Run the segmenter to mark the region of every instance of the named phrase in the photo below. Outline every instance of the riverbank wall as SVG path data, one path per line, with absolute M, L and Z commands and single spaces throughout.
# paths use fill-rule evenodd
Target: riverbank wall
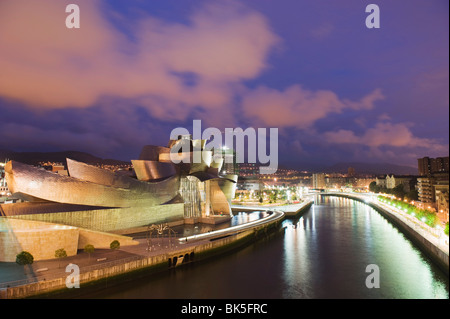
M 116 260 L 104 265 L 100 268 L 81 268 L 79 276 L 80 288 L 67 288 L 66 283 L 66 279 L 69 274 L 63 277 L 32 282 L 17 286 L 0 288 L 0 299 L 10 299 L 33 298 L 66 296 L 69 298 L 76 297 L 84 287 L 95 289 L 96 286 L 101 288 L 131 278 L 153 274 L 193 262 L 200 261 L 241 247 L 255 241 L 280 228 L 281 223 L 284 219 L 284 214 L 279 214 L 279 217 L 269 220 L 265 223 L 261 224 L 257 224 L 251 227 L 231 233 L 225 234 L 221 237 L 215 237 L 208 240 L 202 240 L 195 244 L 191 244 L 179 249 L 170 251 L 159 255 L 146 257 L 140 256 L 125 260 Z
M 404 234 L 426 255 L 449 277 L 449 256 L 426 238 L 422 236 L 412 227 L 404 222 L 394 214 L 386 209 L 372 202 L 367 202 L 363 199 L 356 196 L 352 196 L 347 194 L 320 194 L 320 196 L 331 196 L 347 198 L 361 202 L 371 207 L 380 213 L 384 217 L 394 225 Z
M 308 201 L 304 203 L 301 206 L 293 208 L 294 209 L 284 211 L 286 218 L 292 218 L 292 219 L 300 217 L 302 215 L 313 205 L 314 201 Z
M 286 218 L 295 218 L 299 217 L 311 207 L 314 202 L 313 200 L 307 200 L 303 202 L 298 204 L 291 204 L 279 206 L 266 206 L 262 205 L 258 206 L 233 205 L 231 207 L 234 213 L 241 212 L 261 211 L 266 210 L 274 210 L 281 211 L 285 214 Z

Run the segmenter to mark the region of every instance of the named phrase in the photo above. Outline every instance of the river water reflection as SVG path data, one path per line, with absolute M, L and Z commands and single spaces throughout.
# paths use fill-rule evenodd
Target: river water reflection
M 449 298 L 448 278 L 399 231 L 373 209 L 363 204 L 349 199 L 329 197 L 317 197 L 314 205 L 298 220 L 287 220 L 283 222 L 283 230 L 279 233 L 250 245 L 240 250 L 200 263 L 196 263 L 144 279 L 128 282 L 118 286 L 109 288 L 88 297 L 99 298 L 272 298 L 280 299 L 321 298 Z M 366 267 L 371 264 L 378 265 L 380 272 L 380 288 L 367 289 L 366 278 L 371 274 L 366 272 Z

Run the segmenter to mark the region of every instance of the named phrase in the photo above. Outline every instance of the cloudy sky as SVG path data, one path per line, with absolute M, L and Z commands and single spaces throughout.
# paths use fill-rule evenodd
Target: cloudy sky
M 172 128 L 183 127 L 192 130 L 193 119 L 201 119 L 203 127 L 232 128 L 279 128 L 279 162 L 299 169 L 312 163 L 325 166 L 348 161 L 385 162 L 415 166 L 420 156 L 449 156 L 449 4 L 447 0 L 394 1 L 332 0 L 242 0 L 238 1 L 184 0 L 109 0 L 42 0 L 36 1 L 0 0 L 0 148 L 21 151 L 81 150 L 101 157 L 129 160 L 138 156 L 142 146 L 147 144 L 166 145 Z M 71 3 L 79 4 L 81 12 L 80 29 L 67 29 L 65 7 Z M 380 29 L 368 29 L 365 24 L 367 14 L 365 8 L 368 3 L 376 3 L 380 9 Z

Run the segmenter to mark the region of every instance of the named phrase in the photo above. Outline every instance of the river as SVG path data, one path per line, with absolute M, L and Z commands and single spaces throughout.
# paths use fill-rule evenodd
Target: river
M 331 197 L 317 197 L 313 206 L 298 219 L 284 221 L 280 232 L 236 251 L 206 261 L 195 263 L 156 275 L 131 281 L 91 294 L 86 298 L 119 298 L 198 299 L 215 298 L 238 299 L 245 298 L 260 299 L 363 298 L 432 299 L 449 297 L 448 277 L 439 269 L 396 228 L 376 211 L 364 204 L 350 199 Z M 377 265 L 379 272 L 379 288 L 368 288 L 366 284 L 367 277 L 376 275 L 371 271 L 366 272 L 367 265 Z

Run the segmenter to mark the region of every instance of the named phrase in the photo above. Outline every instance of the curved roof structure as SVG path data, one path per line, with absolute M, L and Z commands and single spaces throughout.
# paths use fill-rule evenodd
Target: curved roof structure
M 61 203 L 110 207 L 129 207 L 161 205 L 171 200 L 178 194 L 179 184 L 179 176 L 173 176 L 161 181 L 152 183 L 139 181 L 127 176 L 116 175 L 115 173 L 75 161 L 70 161 L 69 174 L 72 170 L 71 176 L 65 176 L 28 165 L 13 161 L 9 161 L 5 167 L 6 177 L 9 186 L 12 193 L 19 192 L 41 199 Z
M 157 161 L 145 160 L 131 160 L 132 164 L 138 180 L 143 181 L 159 180 L 175 175 L 176 171 L 175 167 L 173 163 L 165 163 Z
M 158 161 L 159 159 L 159 155 L 163 153 L 169 153 L 170 151 L 170 147 L 166 147 L 151 145 L 147 145 L 143 147 L 139 156 L 139 160 L 143 160 Z
M 105 221 L 112 221 L 112 214 L 118 214 L 127 225 L 140 226 L 145 225 L 151 218 L 164 220 L 204 214 L 209 215 L 210 207 L 214 213 L 232 214 L 230 206 L 236 187 L 237 175 L 218 175 L 224 160 L 221 153 L 216 155 L 212 150 L 204 150 L 206 140 L 191 140 L 187 138 L 170 141 L 169 147 L 148 145 L 144 146 L 138 160 L 132 160 L 135 176 L 111 171 L 67 158 L 67 167 L 68 175 L 64 175 L 14 161 L 8 162 L 5 167 L 6 179 L 11 192 L 25 200 L 33 203 L 16 206 L 16 210 L 7 209 L 10 216 L 26 214 L 36 216 L 41 214 L 54 215 L 65 213 L 69 214 L 70 223 L 78 223 L 81 216 L 88 216 L 91 227 L 101 227 L 109 229 L 118 229 L 124 227 L 124 222 L 112 225 L 96 225 Z M 144 213 L 154 208 L 158 216 L 149 216 Z M 193 214 L 185 213 L 194 205 L 199 208 Z M 182 162 L 174 161 L 171 155 Z

